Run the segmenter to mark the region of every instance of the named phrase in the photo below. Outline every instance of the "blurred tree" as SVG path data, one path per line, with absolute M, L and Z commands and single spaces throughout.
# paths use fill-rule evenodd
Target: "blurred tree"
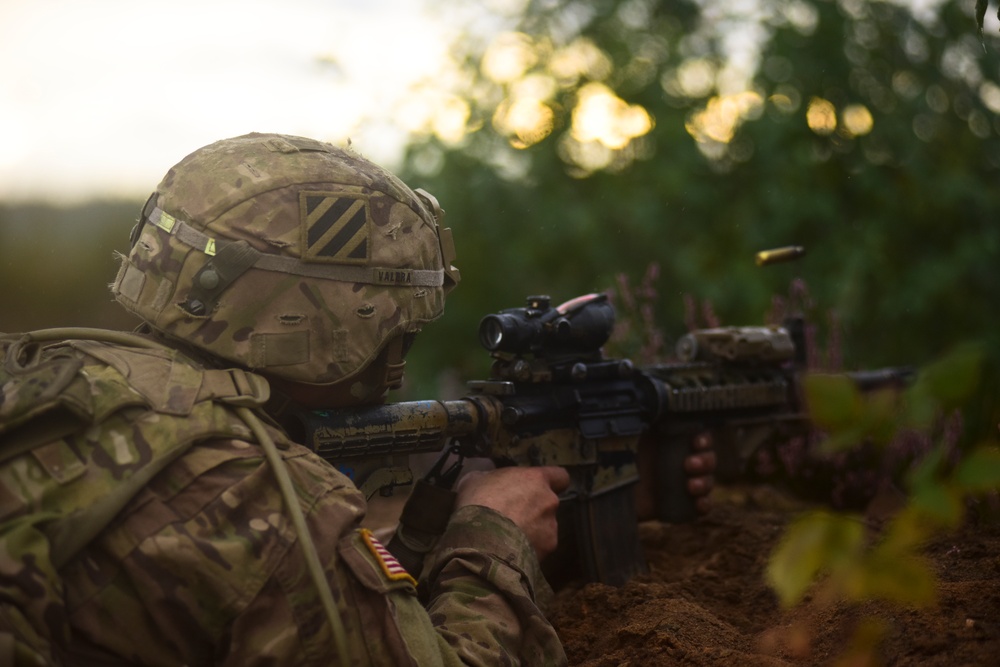
M 0 286 L 0 332 L 15 332 L 41 328 L 69 326 L 88 326 L 127 330 L 135 327 L 138 321 L 113 301 L 107 286 L 114 280 L 118 267 L 112 248 L 124 253 L 128 246 L 128 234 L 142 203 L 115 201 L 94 201 L 80 206 L 64 207 L 42 204 L 0 205 Z
M 997 176 L 1000 172 L 1000 90 L 997 62 L 1000 40 L 988 33 L 980 44 L 971 2 L 947 2 L 918 14 L 903 4 L 863 0 L 760 0 L 756 2 L 620 0 L 532 0 L 509 18 L 511 29 L 488 41 L 467 40 L 457 46 L 466 73 L 459 105 L 452 99 L 447 111 L 461 110 L 465 132 L 429 132 L 408 149 L 405 177 L 438 195 L 456 232 L 464 281 L 449 303 L 449 315 L 433 329 L 448 345 L 418 351 L 414 364 L 425 367 L 486 368 L 473 341 L 479 315 L 518 304 L 525 294 L 545 292 L 559 298 L 611 287 L 619 271 L 638 278 L 653 261 L 661 266 L 661 323 L 671 336 L 681 331 L 684 294 L 712 303 L 724 323 L 759 323 L 771 299 L 796 277 L 804 278 L 819 308 L 836 310 L 845 329 L 845 356 L 852 365 L 920 363 L 958 340 L 981 337 L 1000 350 L 997 318 L 989 304 L 1000 291 Z M 757 269 L 751 260 L 758 249 L 795 243 L 806 246 L 809 254 L 797 264 Z

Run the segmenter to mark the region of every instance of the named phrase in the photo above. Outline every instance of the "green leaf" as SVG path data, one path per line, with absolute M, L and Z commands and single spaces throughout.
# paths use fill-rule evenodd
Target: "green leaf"
M 954 474 L 954 480 L 962 490 L 971 493 L 980 493 L 1000 489 L 1000 450 L 996 447 L 981 447 L 971 452 L 957 467 Z
M 814 512 L 799 518 L 788 527 L 780 544 L 770 557 L 767 569 L 768 581 L 777 594 L 782 605 L 787 607 L 796 604 L 821 574 L 858 558 L 863 549 L 864 541 L 864 526 L 857 518 L 825 512 Z
M 983 348 L 979 343 L 967 343 L 955 348 L 943 358 L 922 369 L 912 389 L 913 400 L 918 403 L 932 400 L 946 410 L 954 409 L 962 406 L 974 393 L 979 385 L 985 356 Z
M 886 558 L 876 550 L 864 568 L 866 578 L 861 599 L 881 599 L 908 605 L 926 605 L 934 602 L 937 587 L 935 576 L 925 559 L 914 554 L 904 557 L 899 557 L 894 554 Z
M 905 413 L 902 419 L 902 423 L 919 431 L 927 431 L 933 426 L 939 411 L 937 400 L 925 391 L 914 387 L 907 394 L 905 405 Z
M 804 390 L 811 417 L 817 426 L 833 433 L 850 429 L 858 423 L 862 407 L 861 396 L 855 384 L 847 377 L 843 375 L 809 374 L 804 378 Z
M 901 423 L 898 394 L 891 390 L 885 390 L 868 393 L 863 395 L 862 424 L 868 438 L 877 444 L 884 445 L 890 442 L 900 427 Z
M 900 557 L 914 553 L 916 549 L 922 546 L 934 528 L 927 520 L 925 514 L 909 504 L 893 517 L 876 549 L 883 557 Z
M 867 438 L 868 432 L 864 426 L 860 424 L 853 428 L 839 430 L 825 438 L 820 444 L 820 451 L 825 454 L 831 454 L 836 452 L 850 450 L 855 448 Z
M 960 522 L 963 512 L 963 505 L 961 495 L 954 490 L 943 484 L 938 483 L 922 484 L 914 488 L 911 502 L 913 507 L 925 515 L 930 520 L 946 526 L 954 526 Z
M 936 483 L 935 481 L 939 476 L 945 456 L 944 448 L 939 444 L 926 454 L 912 470 L 909 475 L 909 483 L 911 488 L 915 490 L 920 487 Z
M 888 443 L 900 427 L 900 402 L 898 392 L 889 390 L 861 393 L 846 376 L 830 375 L 814 375 L 806 392 L 813 391 L 809 400 L 816 425 L 829 431 L 829 436 L 821 445 L 822 451 L 829 453 L 853 448 L 866 441 L 881 445 Z
M 896 515 L 888 526 L 883 538 L 868 552 L 845 565 L 836 575 L 837 579 L 834 583 L 845 598 L 855 601 L 882 599 L 907 604 L 926 604 L 934 600 L 936 588 L 935 578 L 920 554 L 924 542 L 939 524 L 929 519 L 927 514 L 911 504 Z

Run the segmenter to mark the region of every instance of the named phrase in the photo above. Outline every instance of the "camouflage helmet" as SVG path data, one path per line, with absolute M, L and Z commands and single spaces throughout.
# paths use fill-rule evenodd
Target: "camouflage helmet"
M 419 329 L 442 314 L 445 295 L 458 281 L 450 230 L 439 228 L 440 207 L 426 191 L 413 191 L 384 169 L 348 150 L 302 137 L 255 133 L 214 143 L 195 151 L 169 170 L 147 203 L 132 236 L 132 247 L 111 287 L 116 299 L 155 329 L 232 362 L 296 382 L 325 385 L 347 380 L 367 367 L 387 343 Z

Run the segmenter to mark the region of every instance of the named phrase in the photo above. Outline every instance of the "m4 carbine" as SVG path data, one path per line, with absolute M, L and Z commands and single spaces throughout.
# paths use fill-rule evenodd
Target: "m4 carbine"
M 614 326 L 614 311 L 605 294 L 589 294 L 553 307 L 548 297 L 529 297 L 527 307 L 508 309 L 482 318 L 479 339 L 494 359 L 490 380 L 469 382 L 469 394 L 458 400 L 401 402 L 363 409 L 317 411 L 300 415 L 306 444 L 353 478 L 368 497 L 413 483 L 407 457 L 412 454 L 440 451 L 457 455 L 458 463 L 445 470 L 444 456 L 417 486 L 390 547 L 408 568 L 420 570 L 420 555 L 430 549 L 450 514 L 451 491 L 463 458 L 491 458 L 496 465 L 564 466 L 572 480 L 560 503 L 560 549 L 549 560 L 559 563 L 562 576 L 581 575 L 587 580 L 619 585 L 646 569 L 638 538 L 635 492 L 640 473 L 652 481 L 656 518 L 672 523 L 696 518 L 695 500 L 688 494 L 684 464 L 697 434 L 710 431 L 718 444 L 747 454 L 758 447 L 804 433 L 809 424 L 798 392 L 804 357 L 800 327 L 735 327 L 697 330 L 682 337 L 676 345 L 679 361 L 637 368 L 627 359 L 606 359 L 601 352 Z M 858 374 L 855 378 L 864 390 L 905 380 L 907 370 L 887 370 Z M 638 456 L 640 439 L 654 442 L 654 461 L 640 471 Z

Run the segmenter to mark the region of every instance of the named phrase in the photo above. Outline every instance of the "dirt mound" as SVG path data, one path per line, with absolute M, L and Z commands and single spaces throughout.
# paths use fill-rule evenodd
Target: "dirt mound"
M 652 522 L 641 525 L 641 536 L 651 571 L 620 588 L 597 584 L 567 587 L 558 592 L 552 616 L 572 665 L 593 667 L 617 665 L 771 666 L 784 665 L 832 665 L 849 656 L 852 640 L 881 636 L 880 660 L 886 665 L 1000 665 L 1000 525 L 996 521 L 975 523 L 929 544 L 927 553 L 940 582 L 937 604 L 919 610 L 884 604 L 822 606 L 810 599 L 791 611 L 783 611 L 763 578 L 767 560 L 786 524 L 803 505 L 765 487 L 747 489 L 726 489 L 717 494 L 715 509 L 696 523 L 678 526 Z M 872 664 L 854 659 L 843 664 Z

